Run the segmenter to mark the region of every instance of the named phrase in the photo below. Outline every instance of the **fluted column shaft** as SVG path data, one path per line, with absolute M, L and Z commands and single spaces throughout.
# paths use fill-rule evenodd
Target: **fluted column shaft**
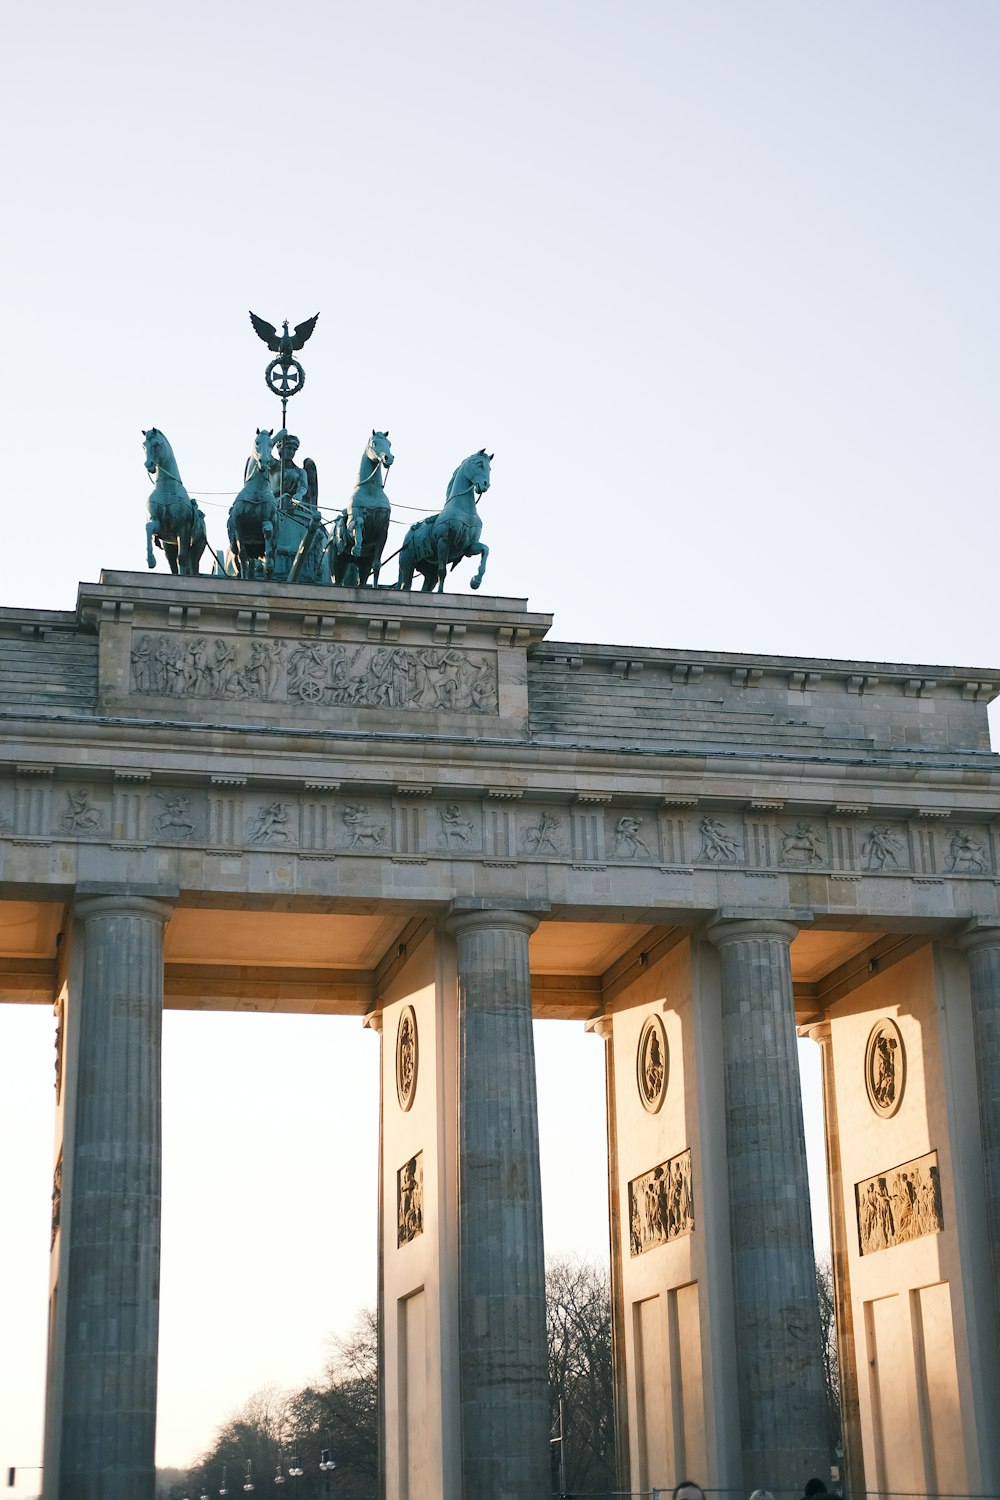
M 973 1019 L 978 1091 L 993 1282 L 995 1315 L 1000 1323 L 1000 928 L 984 928 L 965 935 L 961 944 L 968 958 Z
M 469 1500 L 539 1500 L 550 1493 L 545 1286 L 536 1089 L 527 940 L 538 923 L 527 912 L 476 912 L 451 917 L 448 926 L 456 937 L 459 999 L 459 1296 L 463 1495 Z
M 791 922 L 774 920 L 715 922 L 707 935 L 720 948 L 725 1094 L 736 1345 L 745 1487 L 764 1486 L 776 1493 L 799 1490 L 809 1476 L 825 1474 L 829 1460 L 823 1439 L 825 1429 L 821 1344 L 789 951 L 797 929 Z
M 864 1493 L 863 1452 L 860 1421 L 859 1386 L 853 1323 L 847 1224 L 844 1208 L 839 1116 L 833 1059 L 831 1022 L 824 1021 L 808 1027 L 808 1036 L 819 1045 L 821 1051 L 824 1098 L 825 1132 L 837 1345 L 840 1382 L 840 1400 L 846 1491 L 856 1497 Z
M 153 1500 L 159 1281 L 161 1166 L 161 1032 L 163 981 L 163 930 L 171 908 L 164 902 L 138 897 L 101 897 L 81 899 L 75 908 L 85 936 L 82 987 L 79 997 L 79 1060 L 75 1084 L 72 1176 L 67 1265 L 64 1387 L 58 1500 Z

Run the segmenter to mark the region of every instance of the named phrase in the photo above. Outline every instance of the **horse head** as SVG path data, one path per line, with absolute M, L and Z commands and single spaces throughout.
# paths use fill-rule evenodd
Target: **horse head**
M 477 497 L 484 493 L 490 486 L 491 462 L 494 454 L 487 454 L 484 447 L 466 461 L 466 473 L 475 490 Z
M 269 475 L 274 441 L 273 429 L 257 429 L 252 451 L 248 458 L 245 473 L 245 481 L 258 471 L 263 472 L 265 476 Z
M 153 473 L 165 463 L 166 455 L 171 453 L 169 444 L 162 433 L 156 427 L 141 431 L 144 439 L 145 461 L 145 467 L 149 473 Z
M 387 471 L 393 462 L 393 457 L 388 432 L 378 432 L 374 428 L 366 446 L 366 455 L 376 468 L 381 464 Z

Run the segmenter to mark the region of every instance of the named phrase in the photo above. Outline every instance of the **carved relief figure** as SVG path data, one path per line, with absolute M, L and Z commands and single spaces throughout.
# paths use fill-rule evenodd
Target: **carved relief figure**
M 324 698 L 329 660 L 328 649 L 314 642 L 301 642 L 291 652 L 288 669 L 287 694 L 290 699 L 308 703 L 321 702 Z
M 148 635 L 142 635 L 136 641 L 131 652 L 132 687 L 135 692 L 147 693 L 153 690 L 152 666 L 154 650 L 153 642 Z
M 209 663 L 206 638 L 199 638 L 188 643 L 186 650 L 185 679 L 186 692 L 198 694 L 208 691 L 210 680 Z
M 691 1177 L 691 1151 L 686 1150 L 630 1182 L 628 1186 L 630 1238 L 630 1252 L 633 1257 L 692 1231 L 695 1226 Z
M 190 797 L 157 793 L 158 799 L 164 804 L 163 811 L 157 814 L 154 823 L 155 831 L 158 836 L 171 832 L 184 839 L 190 838 L 195 830 L 195 824 L 189 819 Z
M 54 1064 L 56 1104 L 60 1103 L 62 1080 L 62 1073 L 64 1038 L 64 1006 L 62 996 L 55 1001 L 53 1011 L 56 1021 L 55 1046 L 55 1059 Z
M 401 1013 L 397 1035 L 396 1061 L 397 1093 L 401 1110 L 408 1111 L 412 1105 L 415 1094 L 418 1056 L 417 1047 L 417 1026 L 415 1013 L 412 1006 L 406 1006 Z
M 234 647 L 222 639 L 216 639 L 214 645 L 214 653 L 210 668 L 211 691 L 216 696 L 221 696 L 224 692 L 229 677 L 236 667 L 236 652 Z
M 895 1022 L 888 1018 L 883 1018 L 874 1025 L 868 1039 L 865 1056 L 865 1080 L 869 1101 L 875 1113 L 884 1118 L 891 1117 L 900 1108 L 905 1082 L 905 1052 L 901 1034 Z
M 276 801 L 261 809 L 256 818 L 248 824 L 248 842 L 288 843 L 290 836 L 287 826 L 289 819 L 290 804 Z
M 68 808 L 62 819 L 63 830 L 68 833 L 92 832 L 100 826 L 102 819 L 101 810 L 89 802 L 89 789 L 79 789 L 72 792 L 67 792 Z
M 738 860 L 741 850 L 741 843 L 735 836 L 728 833 L 723 824 L 718 818 L 707 816 L 701 820 L 700 826 L 703 842 L 700 858 L 715 862 L 722 860 L 731 862 Z
M 423 1231 L 423 1186 L 422 1151 L 408 1161 L 397 1173 L 398 1228 L 397 1245 L 401 1246 L 411 1241 Z
M 949 870 L 954 873 L 988 873 L 985 845 L 966 830 L 956 830 L 950 834 L 949 842 L 950 852 L 948 864 Z
M 464 817 L 458 805 L 453 802 L 438 810 L 441 827 L 438 843 L 441 848 L 465 847 L 469 845 L 474 827 L 472 820 Z
M 781 857 L 784 862 L 795 863 L 805 862 L 810 864 L 821 861 L 823 856 L 822 850 L 823 838 L 810 822 L 798 821 L 794 833 L 783 835 Z
M 559 851 L 558 842 L 560 838 L 560 820 L 543 811 L 537 824 L 525 829 L 524 838 L 528 851 L 533 854 L 541 854 L 547 852 L 558 855 Z
M 357 847 L 380 848 L 384 846 L 385 824 L 373 822 L 368 805 L 353 804 L 345 807 L 343 811 L 343 818 L 350 834 L 349 848 Z
M 940 1232 L 943 1227 L 940 1178 L 936 1151 L 858 1183 L 855 1188 L 860 1251 L 863 1256 L 930 1234 Z
M 898 868 L 900 864 L 899 856 L 903 850 L 903 841 L 885 824 L 879 824 L 872 828 L 862 846 L 862 856 L 869 870 L 880 870 L 890 866 Z
M 54 1171 L 51 1199 L 51 1224 L 50 1249 L 54 1247 L 56 1236 L 61 1224 L 61 1209 L 63 1162 L 63 1153 L 60 1149 Z
M 616 822 L 614 855 L 634 858 L 641 854 L 649 858 L 650 854 L 649 848 L 640 836 L 641 820 L 630 816 L 623 816 Z
M 668 1068 L 668 1046 L 663 1020 L 657 1015 L 649 1015 L 641 1030 L 637 1050 L 637 1081 L 640 1098 L 645 1108 L 652 1114 L 659 1110 L 665 1097 Z

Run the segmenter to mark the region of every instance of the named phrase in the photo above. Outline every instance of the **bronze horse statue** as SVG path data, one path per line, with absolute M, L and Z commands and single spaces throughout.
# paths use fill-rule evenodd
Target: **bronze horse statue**
M 272 430 L 257 428 L 253 449 L 246 463 L 244 485 L 231 506 L 228 519 L 228 533 L 233 560 L 239 577 L 247 580 L 259 576 L 270 577 L 273 570 L 275 521 L 278 514 L 278 502 L 272 490 L 270 479 L 274 435 Z
M 179 476 L 176 460 L 169 442 L 161 431 L 152 428 L 143 431 L 146 470 L 156 478 L 147 502 L 147 563 L 149 568 L 155 568 L 154 544 L 163 551 L 172 573 L 187 576 L 198 574 L 201 557 L 207 544 L 205 518 L 197 504 L 188 494 Z
M 371 576 L 373 585 L 377 588 L 382 556 L 387 538 L 391 507 L 384 494 L 385 478 L 393 460 L 388 432 L 379 432 L 373 429 L 361 458 L 358 477 L 347 508 L 333 520 L 330 552 L 332 583 L 349 587 L 365 586 Z
M 482 523 L 477 510 L 478 499 L 489 487 L 492 455 L 483 448 L 463 461 L 454 472 L 448 486 L 445 505 L 441 511 L 414 524 L 408 530 L 399 555 L 399 577 L 396 588 L 411 589 L 414 571 L 424 575 L 423 591 L 443 591 L 446 571 L 465 557 L 477 555 L 481 558 L 479 569 L 470 582 L 473 589 L 478 588 L 484 575 L 489 549 L 480 539 Z

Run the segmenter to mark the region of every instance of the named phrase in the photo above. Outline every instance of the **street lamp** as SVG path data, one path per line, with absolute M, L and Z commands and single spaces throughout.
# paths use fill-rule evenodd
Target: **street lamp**
M 226 1497 L 229 1493 L 227 1485 L 227 1465 L 224 1463 L 223 1467 L 222 1480 L 218 1493 L 220 1497 Z
M 325 1476 L 325 1494 L 329 1498 L 331 1481 L 330 1475 L 336 1464 L 330 1446 L 330 1432 L 327 1428 L 326 1437 L 328 1446 L 322 1449 L 319 1467 Z
M 274 1483 L 277 1487 L 285 1484 L 285 1477 L 281 1469 L 280 1462 L 276 1468 L 274 1479 Z
M 247 1462 L 245 1481 L 243 1487 L 244 1492 L 252 1492 L 255 1488 L 252 1477 L 252 1460 L 248 1459 Z

